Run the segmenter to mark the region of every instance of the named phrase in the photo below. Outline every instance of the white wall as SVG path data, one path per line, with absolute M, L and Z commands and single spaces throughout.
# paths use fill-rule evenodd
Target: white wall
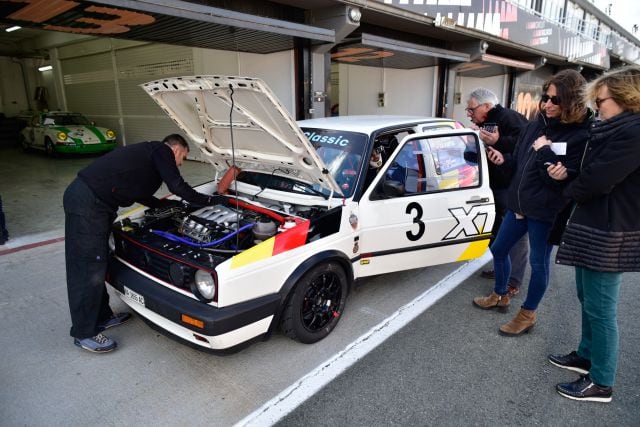
M 468 127 L 472 124 L 465 112 L 467 98 L 471 91 L 479 87 L 484 87 L 494 92 L 497 96 L 501 105 L 509 107 L 505 105 L 506 99 L 506 93 L 507 75 L 498 75 L 498 76 L 479 78 L 458 76 L 459 82 L 459 86 L 456 87 L 456 92 L 461 92 L 461 99 L 460 103 L 454 103 L 454 106 L 452 118 L 459 121 Z
M 278 52 L 270 54 L 258 54 L 194 48 L 194 71 L 196 75 L 235 75 L 260 78 L 268 85 L 291 115 L 295 118 L 294 68 L 293 63 L 293 51 Z
M 26 92 L 22 70 L 20 64 L 12 61 L 13 58 L 1 56 L 0 61 L 0 112 L 4 113 L 8 118 L 16 115 L 21 112 L 29 109 L 28 96 L 31 96 Z
M 432 67 L 409 70 L 390 69 L 352 65 L 339 64 L 339 107 L 340 115 L 374 114 L 379 115 L 396 114 L 430 116 L 434 114 L 434 95 L 433 91 L 436 67 Z M 385 93 L 385 104 L 382 108 L 378 106 L 378 98 L 380 92 Z

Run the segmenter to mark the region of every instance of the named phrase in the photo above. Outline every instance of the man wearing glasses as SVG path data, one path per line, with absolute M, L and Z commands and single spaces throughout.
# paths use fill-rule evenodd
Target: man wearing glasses
M 467 98 L 466 114 L 473 124 L 472 128 L 478 130 L 480 138 L 484 143 L 487 150 L 494 149 L 503 154 L 512 154 L 520 133 L 525 127 L 527 120 L 524 116 L 514 110 L 502 107 L 499 103 L 496 95 L 488 89 L 480 87 L 473 90 Z M 490 186 L 494 194 L 496 217 L 492 231 L 493 236 L 496 236 L 506 210 L 507 200 L 507 189 L 510 183 L 510 178 L 501 174 L 496 165 L 488 162 Z M 512 267 L 512 274 L 509 281 L 508 294 L 512 297 L 519 293 L 519 289 L 523 279 L 528 255 L 528 247 L 526 234 L 513 248 L 510 252 Z M 490 279 L 495 277 L 494 271 L 490 269 L 481 272 L 481 276 Z

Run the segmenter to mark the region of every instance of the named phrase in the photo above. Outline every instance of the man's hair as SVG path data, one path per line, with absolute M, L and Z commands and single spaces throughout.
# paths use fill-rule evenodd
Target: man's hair
M 170 146 L 180 145 L 184 148 L 189 152 L 189 146 L 185 139 L 180 135 L 178 134 L 170 134 L 163 139 L 162 142 Z
M 630 111 L 636 113 L 640 112 L 640 67 L 636 65 L 632 65 L 610 71 L 589 84 L 586 90 L 586 97 L 588 102 L 594 102 L 597 97 L 598 90 L 603 86 L 607 86 L 612 97 L 615 102 L 626 111 Z
M 493 106 L 497 105 L 499 102 L 497 97 L 495 93 L 488 89 L 481 87 L 475 89 L 469 94 L 468 99 L 469 100 L 473 98 L 480 104 L 486 104 L 484 103 L 490 104 Z
M 560 120 L 563 123 L 578 123 L 582 122 L 587 111 L 585 102 L 583 96 L 586 84 L 586 80 L 578 71 L 571 69 L 566 69 L 557 73 L 548 79 L 542 86 L 543 93 L 547 93 L 549 87 L 553 84 L 556 89 L 556 95 L 560 103 L 559 105 L 561 109 Z M 542 112 L 542 101 L 540 101 L 540 109 Z

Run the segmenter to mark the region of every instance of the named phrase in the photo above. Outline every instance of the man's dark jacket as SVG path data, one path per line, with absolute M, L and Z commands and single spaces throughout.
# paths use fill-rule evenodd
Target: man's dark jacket
M 582 267 L 598 271 L 613 272 L 640 271 L 640 113 L 624 112 L 606 121 L 596 122 L 593 127 L 580 169 L 580 175 L 565 188 L 564 194 L 577 202 L 567 225 L 557 256 L 557 263 Z
M 512 180 L 508 190 L 508 200 L 507 205 L 510 210 L 536 220 L 548 222 L 553 222 L 557 213 L 567 204 L 568 199 L 562 195 L 562 189 L 576 176 L 580 160 L 589 135 L 589 129 L 593 114 L 590 110 L 580 123 L 561 123 L 559 119 L 550 119 L 541 113 L 527 125 L 520 137 L 513 155 L 505 156 L 505 162 L 499 166 L 499 171 Z M 533 150 L 533 144 L 540 135 L 544 135 L 553 142 L 566 142 L 566 155 L 556 155 L 549 146 L 544 146 L 537 151 Z M 556 164 L 559 160 L 569 171 L 568 179 L 561 181 L 554 180 L 548 175 L 546 162 Z
M 498 104 L 488 112 L 487 117 L 484 123 L 496 123 L 500 137 L 493 148 L 499 151 L 503 154 L 512 154 L 521 132 L 525 127 L 527 123 L 527 119 L 517 111 L 505 108 Z M 489 172 L 490 186 L 492 190 L 498 190 L 508 188 L 510 180 L 498 171 L 495 165 L 489 161 Z
M 99 158 L 77 174 L 92 190 L 96 196 L 115 210 L 119 207 L 125 207 L 137 202 L 150 207 L 156 207 L 162 204 L 153 195 L 159 188 L 164 181 L 170 192 L 189 202 L 201 205 L 211 204 L 212 198 L 192 189 L 183 179 L 176 164 L 173 152 L 167 144 L 156 141 L 149 141 L 117 148 Z

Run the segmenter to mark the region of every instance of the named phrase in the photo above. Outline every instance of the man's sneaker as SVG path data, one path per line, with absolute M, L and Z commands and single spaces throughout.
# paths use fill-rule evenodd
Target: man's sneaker
M 510 284 L 508 284 L 507 293 L 508 296 L 512 298 L 517 295 L 518 295 L 520 291 L 519 287 L 515 287 Z
M 577 372 L 581 374 L 588 374 L 590 370 L 591 365 L 590 361 L 579 356 L 576 351 L 572 351 L 572 352 L 566 355 L 549 355 L 548 358 L 549 362 L 554 365 L 559 367 Z
M 95 336 L 90 338 L 80 339 L 74 338 L 74 344 L 86 350 L 97 353 L 104 353 L 109 352 L 113 350 L 117 347 L 117 343 L 112 339 L 100 333 Z
M 612 387 L 605 387 L 597 385 L 590 379 L 589 375 L 584 375 L 579 379 L 570 383 L 561 383 L 556 385 L 556 389 L 559 394 L 570 399 L 576 400 L 600 402 L 610 402 L 612 399 Z
M 127 321 L 131 318 L 131 313 L 125 313 L 114 313 L 110 318 L 103 322 L 97 325 L 99 331 L 101 332 L 109 328 L 121 325 Z
M 486 270 L 482 271 L 480 275 L 482 278 L 489 279 L 495 279 L 495 271 L 492 269 L 488 270 Z

